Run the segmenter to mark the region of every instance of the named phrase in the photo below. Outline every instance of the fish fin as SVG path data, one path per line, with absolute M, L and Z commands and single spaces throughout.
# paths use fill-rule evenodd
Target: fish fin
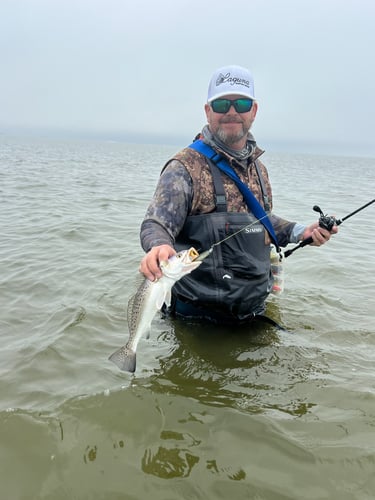
M 118 366 L 121 370 L 130 372 L 134 374 L 136 367 L 136 352 L 128 348 L 124 353 L 124 348 L 122 347 L 110 355 L 108 359 Z
M 167 307 L 169 307 L 171 304 L 171 297 L 172 299 L 171 289 L 168 289 L 165 295 L 164 301 Z
M 165 293 L 161 293 L 160 295 L 157 299 L 155 304 L 157 309 L 160 310 L 162 307 L 164 303 L 166 298 L 167 292 L 163 292 Z
M 166 289 L 164 289 L 164 293 L 161 294 L 158 298 L 156 302 L 156 306 L 158 310 L 162 310 L 161 309 L 164 303 L 169 307 L 171 303 L 171 290 L 169 287 Z

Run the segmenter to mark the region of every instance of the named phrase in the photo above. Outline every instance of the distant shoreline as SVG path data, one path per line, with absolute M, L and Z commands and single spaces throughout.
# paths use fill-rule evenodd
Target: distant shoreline
M 147 133 L 143 134 L 123 131 L 105 132 L 107 131 L 87 131 L 55 128 L 29 127 L 13 127 L 1 126 L 0 131 L 0 137 L 38 138 L 60 140 L 77 140 L 121 143 L 158 145 L 167 146 L 174 146 L 181 148 L 190 143 L 193 138 L 194 134 L 192 133 L 191 137 L 184 136 L 162 135 Z M 299 154 L 353 157 L 375 158 L 375 152 L 374 145 L 370 145 L 348 144 L 346 140 L 344 144 L 330 143 L 322 144 L 317 141 L 316 143 L 282 141 L 264 138 L 256 136 L 259 146 L 267 153 L 276 153 Z

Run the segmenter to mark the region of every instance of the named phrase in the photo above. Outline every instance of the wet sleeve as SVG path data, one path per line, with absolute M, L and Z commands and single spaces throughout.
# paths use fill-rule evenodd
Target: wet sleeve
M 280 246 L 283 247 L 287 246 L 288 243 L 298 243 L 299 239 L 305 228 L 303 225 L 291 222 L 276 215 L 272 213 L 271 217 L 271 221 L 275 231 Z
M 180 233 L 190 209 L 192 200 L 192 180 L 189 174 L 183 165 L 178 160 L 172 160 L 163 171 L 160 177 L 153 197 L 148 208 L 140 230 L 140 237 L 142 247 L 147 253 L 152 247 L 163 244 L 168 244 L 173 246 L 176 236 Z

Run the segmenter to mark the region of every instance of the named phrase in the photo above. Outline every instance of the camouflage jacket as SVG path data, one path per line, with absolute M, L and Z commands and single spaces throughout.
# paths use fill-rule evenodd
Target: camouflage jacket
M 173 245 L 176 238 L 182 229 L 187 216 L 210 213 L 216 209 L 214 187 L 210 168 L 206 158 L 191 148 L 185 148 L 168 161 L 162 172 L 153 198 L 147 210 L 141 229 L 141 243 L 144 250 L 148 251 L 154 246 L 165 244 Z M 266 188 L 270 206 L 272 211 L 272 191 L 266 167 L 257 159 L 264 152 L 256 146 L 253 153 L 247 160 L 240 161 L 228 156 L 224 151 L 219 151 L 227 160 L 243 182 L 248 186 L 260 203 L 264 207 L 261 185 L 254 162 L 257 160 Z M 228 212 L 249 212 L 242 195 L 233 181 L 229 177 L 222 175 L 226 195 Z M 290 237 L 295 223 L 287 221 L 272 214 L 271 219 L 280 245 L 284 246 L 290 242 Z
M 202 162 L 202 155 L 191 148 L 186 148 L 175 156 L 175 160 L 179 161 L 183 164 L 193 180 L 194 194 L 189 215 L 209 213 L 215 210 L 214 186 L 210 167 L 205 158 Z M 257 148 L 255 152 L 252 156 L 252 161 L 247 165 L 247 161 L 239 162 L 226 155 L 228 162 L 236 172 L 240 178 L 242 182 L 248 186 L 254 195 L 264 208 L 262 192 L 260 182 L 256 170 L 254 161 L 263 153 Z M 222 175 L 222 179 L 226 195 L 227 206 L 228 212 L 248 212 L 248 208 L 244 199 L 235 183 L 227 175 Z M 264 165 L 258 160 L 270 204 L 270 209 L 272 209 L 272 193 L 267 171 Z

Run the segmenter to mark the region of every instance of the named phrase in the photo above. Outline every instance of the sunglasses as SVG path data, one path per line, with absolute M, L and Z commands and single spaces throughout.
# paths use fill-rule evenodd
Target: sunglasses
M 219 113 L 224 114 L 228 112 L 232 105 L 237 113 L 245 113 L 251 110 L 253 104 L 253 100 L 248 98 L 241 98 L 233 100 L 223 98 L 219 98 L 214 100 L 210 103 L 212 109 L 215 113 Z

